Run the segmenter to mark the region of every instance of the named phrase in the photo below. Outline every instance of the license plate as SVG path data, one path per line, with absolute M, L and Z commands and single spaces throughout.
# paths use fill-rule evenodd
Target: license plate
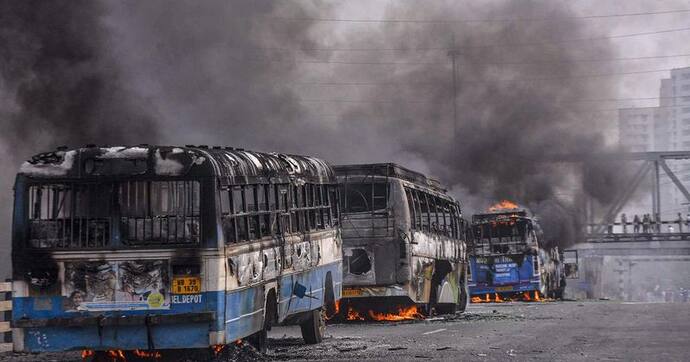
M 361 296 L 362 294 L 362 290 L 360 289 L 344 289 L 343 292 L 343 297 L 352 297 Z
M 201 292 L 201 277 L 174 277 L 172 285 L 172 294 L 197 294 Z
M 501 287 L 497 287 L 496 290 L 497 291 L 512 291 L 513 289 L 513 287 L 511 286 L 505 286 Z

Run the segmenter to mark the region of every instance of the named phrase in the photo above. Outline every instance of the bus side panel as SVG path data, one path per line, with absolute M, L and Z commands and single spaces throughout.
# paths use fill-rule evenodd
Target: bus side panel
M 261 330 L 263 326 L 264 308 L 264 302 L 265 296 L 264 289 L 264 285 L 259 285 L 235 291 L 228 291 L 226 295 L 226 310 L 225 331 L 227 343 L 246 337 Z
M 278 311 L 279 313 L 279 320 L 283 320 L 289 316 L 301 312 L 305 312 L 320 308 L 323 304 L 325 293 L 324 288 L 326 277 L 330 273 L 333 283 L 333 289 L 335 300 L 341 299 L 342 269 L 341 263 L 338 261 L 316 267 L 307 271 L 299 272 L 282 276 L 280 280 L 280 298 Z M 304 297 L 300 298 L 295 292 L 295 285 L 304 286 L 306 289 Z

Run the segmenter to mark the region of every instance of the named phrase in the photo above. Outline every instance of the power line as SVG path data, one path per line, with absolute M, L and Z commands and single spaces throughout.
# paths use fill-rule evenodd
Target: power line
M 593 59 L 581 59 L 557 61 L 533 61 L 511 62 L 483 62 L 468 60 L 462 63 L 493 65 L 521 65 L 544 64 L 559 64 L 582 63 L 610 62 L 619 61 L 645 60 L 671 58 L 690 57 L 690 53 L 686 54 L 665 55 L 632 57 L 611 58 Z M 252 59 L 234 59 L 239 60 L 274 62 L 285 62 L 303 64 L 331 64 L 354 65 L 446 65 L 450 62 L 422 62 L 409 61 L 403 62 L 381 62 L 359 61 L 318 60 L 282 59 L 269 58 L 261 59 L 256 58 Z
M 507 18 L 485 19 L 438 19 L 434 20 L 430 19 L 363 19 L 304 17 L 297 17 L 293 18 L 287 17 L 278 17 L 272 16 L 267 18 L 278 20 L 295 21 L 328 22 L 355 23 L 407 23 L 430 24 L 478 23 L 526 22 L 551 21 L 559 21 L 575 19 L 594 19 L 658 15 L 669 14 L 686 13 L 690 12 L 690 9 L 678 9 L 676 10 L 670 10 L 650 12 L 641 12 L 613 14 L 588 15 L 578 16 L 554 17 L 530 18 Z
M 580 114 L 595 114 L 620 111 L 620 108 L 596 108 L 592 109 L 567 109 L 563 111 L 541 112 L 546 114 L 557 113 Z M 404 101 L 363 101 L 358 101 L 344 102 L 347 103 L 385 103 L 390 104 L 411 103 Z M 343 117 L 343 114 L 325 114 L 323 115 L 316 115 L 317 117 L 328 118 L 339 118 Z M 689 107 L 687 106 L 663 106 L 661 107 L 653 107 L 664 109 Z M 314 99 L 307 99 L 304 103 L 318 103 L 322 100 Z M 323 100 L 323 103 L 335 102 L 338 100 Z M 435 103 L 440 105 L 446 103 L 439 102 Z M 434 102 L 428 102 L 428 104 L 434 104 Z M 418 103 L 425 103 L 423 102 L 415 102 Z
M 339 48 L 335 47 L 331 48 L 322 47 L 302 48 L 256 47 L 256 49 L 266 50 L 289 51 L 299 50 L 304 51 L 330 51 L 334 52 L 339 51 L 361 52 L 374 51 L 378 52 L 383 51 L 448 51 L 462 49 L 479 49 L 501 47 L 509 47 L 507 48 L 517 47 L 569 43 L 574 42 L 589 41 L 608 40 L 669 33 L 686 31 L 690 30 L 690 27 L 684 27 L 646 32 L 632 33 L 592 37 L 564 39 L 548 41 L 519 43 L 501 43 L 485 45 L 480 45 L 453 47 L 433 47 L 411 48 Z
M 401 99 L 379 100 L 375 99 L 371 100 L 343 99 L 310 99 L 300 99 L 301 102 L 312 103 L 404 103 L 433 104 L 438 102 Z M 676 97 L 653 97 L 619 98 L 584 99 L 570 101 L 573 103 L 606 102 L 619 102 L 643 100 L 675 99 L 686 98 L 690 100 L 690 96 L 678 96 Z M 650 108 L 658 109 L 664 107 L 652 106 L 647 106 L 643 107 L 634 107 L 618 108 L 621 109 Z M 690 107 L 690 103 L 686 105 L 679 105 L 676 107 Z
M 626 75 L 641 74 L 665 72 L 672 70 L 676 68 L 666 68 L 664 69 L 648 70 L 638 71 L 622 72 L 579 75 L 550 77 L 532 78 L 504 79 L 498 79 L 490 81 L 480 81 L 464 80 L 463 83 L 468 84 L 482 84 L 500 82 L 508 82 L 506 83 L 552 80 L 575 79 L 596 78 L 613 76 Z M 302 85 L 329 86 L 421 86 L 438 85 L 438 82 L 401 83 L 399 82 L 372 82 L 362 81 L 360 82 L 296 82 L 293 84 Z

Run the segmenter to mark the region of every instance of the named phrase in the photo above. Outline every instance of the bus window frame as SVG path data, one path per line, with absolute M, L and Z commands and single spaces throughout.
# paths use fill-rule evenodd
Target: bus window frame
M 24 229 L 21 244 L 29 250 L 67 250 L 76 251 L 83 250 L 153 248 L 186 247 L 198 247 L 204 242 L 206 233 L 205 220 L 212 216 L 205 208 L 208 201 L 206 193 L 208 187 L 203 179 L 193 178 L 178 178 L 149 177 L 124 179 L 120 178 L 96 179 L 85 178 L 75 179 L 29 179 L 22 187 L 20 192 L 24 195 L 27 211 L 23 219 L 17 222 Z M 90 192 L 105 186 L 110 188 L 107 205 L 98 209 L 107 209 L 106 216 L 97 218 L 108 220 L 108 239 L 98 242 L 88 242 L 88 229 L 86 234 L 87 240 L 71 240 L 67 242 L 62 241 L 51 245 L 32 245 L 31 226 L 34 219 L 31 213 L 32 188 L 46 188 L 51 186 L 70 187 L 70 203 L 69 219 L 94 220 L 89 210 L 84 210 L 85 214 L 80 216 L 74 189 L 84 187 Z M 123 187 L 131 187 L 136 186 L 133 191 L 138 194 L 141 189 L 146 189 L 146 199 L 140 211 L 144 213 L 140 216 L 134 212 L 123 212 Z M 163 224 L 160 217 L 174 217 L 181 219 L 184 223 L 188 220 L 196 225 L 196 234 L 188 233 L 185 225 L 183 237 L 169 235 L 171 230 L 169 220 L 165 225 L 166 238 L 163 242 Z M 173 187 L 177 193 L 181 187 L 184 191 L 182 198 L 184 205 L 177 206 L 178 213 L 171 213 L 171 206 L 181 201 L 164 199 L 163 196 L 170 197 Z M 133 226 L 138 236 L 138 223 L 143 223 L 142 239 L 128 237 L 132 220 L 139 220 Z M 156 199 L 152 198 L 152 183 L 157 183 Z M 146 238 L 148 228 L 151 232 L 151 238 Z M 87 202 L 93 199 L 93 195 L 89 195 Z M 159 220 L 159 225 L 155 225 L 154 220 Z M 159 239 L 154 239 L 157 230 Z M 175 235 L 179 231 L 175 225 Z M 149 219 L 150 226 L 146 226 Z M 179 213 L 180 209 L 185 214 Z M 67 214 L 62 214 L 65 219 Z M 63 231 L 63 237 L 67 236 Z

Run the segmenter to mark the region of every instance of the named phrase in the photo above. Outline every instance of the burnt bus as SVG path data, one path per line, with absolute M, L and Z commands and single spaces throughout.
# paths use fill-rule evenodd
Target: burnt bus
M 343 249 L 343 291 L 344 305 L 374 306 L 418 305 L 425 313 L 464 310 L 467 304 L 465 225 L 459 203 L 447 194 L 437 181 L 429 178 L 422 174 L 391 163 L 334 166 L 339 187 Z
M 341 244 L 337 213 L 337 187 L 333 170 L 324 161 L 311 157 L 202 146 L 175 147 L 142 145 L 135 147 L 88 147 L 40 154 L 23 164 L 16 179 L 13 230 L 13 340 L 16 351 L 38 352 L 83 349 L 96 360 L 108 360 L 110 352 L 135 354 L 150 350 L 177 357 L 180 348 L 208 354 L 240 339 L 247 339 L 263 350 L 267 332 L 274 324 L 299 324 L 306 343 L 320 343 L 324 329 L 324 308 L 333 311 L 341 293 Z
M 565 281 L 559 253 L 557 248 L 548 250 L 542 249 L 543 232 L 537 220 L 525 209 L 496 209 L 491 212 L 473 215 L 472 219 L 469 252 L 470 267 L 469 288 L 472 302 L 485 302 L 518 298 L 528 300 L 537 300 L 545 296 L 561 298 L 565 285 Z

